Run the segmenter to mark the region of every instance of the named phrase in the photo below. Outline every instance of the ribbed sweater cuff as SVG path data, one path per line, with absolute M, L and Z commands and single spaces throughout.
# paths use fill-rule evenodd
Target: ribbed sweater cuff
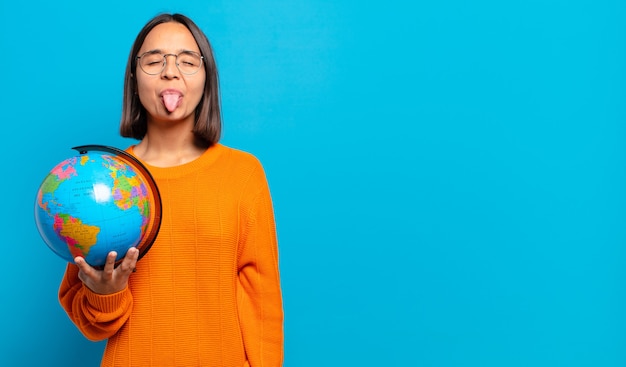
M 103 313 L 109 313 L 114 312 L 119 309 L 121 305 L 127 302 L 131 296 L 130 291 L 128 287 L 121 291 L 116 293 L 104 295 L 93 292 L 89 288 L 85 287 L 86 297 L 89 303 L 94 309 L 98 310 Z

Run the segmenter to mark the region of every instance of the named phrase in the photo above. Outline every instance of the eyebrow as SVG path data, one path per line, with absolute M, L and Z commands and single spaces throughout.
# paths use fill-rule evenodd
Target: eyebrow
M 159 49 L 154 49 L 146 51 L 145 50 L 144 54 L 149 54 L 147 53 L 154 54 L 162 54 L 164 53 L 163 50 Z M 178 49 L 176 53 L 179 54 L 179 53 L 188 52 L 198 53 L 199 54 L 200 52 L 187 49 Z

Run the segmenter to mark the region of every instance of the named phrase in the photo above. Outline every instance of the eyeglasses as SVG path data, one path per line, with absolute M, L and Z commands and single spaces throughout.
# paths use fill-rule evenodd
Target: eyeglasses
M 183 51 L 178 54 L 163 54 L 157 51 L 148 51 L 136 57 L 136 59 L 140 67 L 146 74 L 153 75 L 160 74 L 165 68 L 167 61 L 167 56 L 175 56 L 175 63 L 181 73 L 187 75 L 191 75 L 196 73 L 200 70 L 204 57 L 193 51 Z

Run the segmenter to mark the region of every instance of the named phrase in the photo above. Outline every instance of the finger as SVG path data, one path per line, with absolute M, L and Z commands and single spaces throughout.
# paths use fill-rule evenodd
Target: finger
M 113 278 L 113 274 L 115 266 L 115 264 L 117 256 L 117 252 L 113 251 L 112 251 L 108 253 L 102 274 L 103 280 L 109 280 Z
M 77 276 L 83 283 L 85 282 L 87 278 L 85 272 L 83 271 L 79 268 L 79 270 Z
M 85 272 L 79 271 L 78 276 L 79 280 L 81 280 L 81 282 L 85 283 L 87 279 L 84 273 Z
M 79 279 L 83 282 L 87 281 L 89 278 L 93 276 L 93 268 L 81 257 L 79 256 L 74 259 L 74 263 L 76 264 L 79 269 L 78 276 Z
M 137 248 L 133 247 L 131 247 L 128 251 L 126 255 L 126 257 L 127 257 L 134 261 L 137 261 L 139 253 L 139 251 Z
M 78 256 L 79 257 L 74 258 L 74 262 L 77 266 L 79 269 L 79 271 L 85 273 L 89 273 L 91 267 L 82 257 Z
M 121 270 L 125 272 L 130 273 L 135 271 L 136 264 L 138 260 L 139 252 L 136 248 L 133 247 L 128 250 L 125 257 L 122 262 L 120 266 Z

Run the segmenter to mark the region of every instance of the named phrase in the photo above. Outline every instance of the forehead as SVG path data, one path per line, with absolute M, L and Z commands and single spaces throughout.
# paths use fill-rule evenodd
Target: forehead
M 182 24 L 175 22 L 170 22 L 157 25 L 149 32 L 144 41 L 140 50 L 140 53 L 150 50 L 161 50 L 164 52 L 176 52 L 182 50 L 190 50 L 199 52 L 199 48 L 191 32 Z

